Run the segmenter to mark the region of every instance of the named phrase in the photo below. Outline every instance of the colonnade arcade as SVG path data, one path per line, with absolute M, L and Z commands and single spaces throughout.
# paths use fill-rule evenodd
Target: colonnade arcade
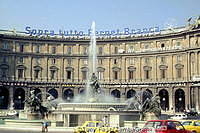
M 158 88 L 154 89 L 150 88 L 122 88 L 113 88 L 109 89 L 108 93 L 120 101 L 122 99 L 126 100 L 132 97 L 136 94 L 136 91 L 142 90 L 146 90 L 150 92 L 153 95 L 158 94 L 160 97 L 160 104 L 163 111 L 169 111 L 182 112 L 189 109 L 194 108 L 199 111 L 199 101 L 200 87 L 196 87 L 192 86 L 188 88 L 179 87 L 165 88 Z M 51 94 L 54 98 L 63 98 L 66 102 L 70 102 L 78 93 L 81 94 L 85 92 L 86 91 L 82 88 L 65 87 L 61 89 L 59 88 L 34 88 L 14 87 L 10 88 L 2 86 L 0 88 L 0 109 L 7 109 L 12 107 L 15 109 L 24 109 L 25 104 L 24 103 L 26 96 L 28 96 L 30 92 L 30 90 L 34 89 L 35 91 L 35 95 L 36 95 L 41 99 L 46 99 L 47 95 L 47 94 Z

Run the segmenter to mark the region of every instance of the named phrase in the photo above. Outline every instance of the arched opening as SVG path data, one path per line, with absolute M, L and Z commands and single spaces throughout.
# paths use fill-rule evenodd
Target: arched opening
M 164 110 L 166 110 L 164 111 L 169 110 L 169 95 L 167 90 L 163 89 L 159 91 L 160 101 L 160 105 L 163 111 Z
M 85 94 L 85 89 L 80 89 L 79 93 L 81 94 Z
M 0 109 L 8 109 L 9 96 L 9 92 L 7 88 L 1 87 L 0 88 Z
M 132 89 L 128 91 L 127 94 L 127 98 L 130 98 L 135 96 L 136 92 L 136 91 Z
M 73 91 L 70 89 L 68 89 L 64 91 L 64 99 L 68 100 L 69 102 L 72 98 L 73 100 L 74 95 Z
M 175 111 L 178 112 L 183 112 L 185 109 L 185 92 L 181 89 L 177 89 L 175 93 Z
M 120 91 L 116 89 L 112 91 L 111 94 L 112 96 L 116 98 L 120 98 Z
M 163 42 L 161 45 L 161 48 L 164 48 L 165 46 L 165 44 Z
M 24 103 L 25 97 L 25 93 L 24 89 L 20 88 L 17 88 L 14 93 L 14 109 L 24 109 Z
M 58 93 L 56 89 L 52 89 L 48 90 L 48 94 L 49 92 L 55 99 L 58 98 Z

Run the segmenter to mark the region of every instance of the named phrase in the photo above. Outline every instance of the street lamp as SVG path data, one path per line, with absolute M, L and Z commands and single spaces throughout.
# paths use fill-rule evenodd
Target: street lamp
M 19 104 L 19 109 L 21 109 L 21 96 L 18 96 Z
M 182 100 L 181 96 L 179 99 L 179 102 L 183 101 Z
M 164 105 L 164 109 L 166 112 L 166 104 L 165 106 L 166 102 L 165 104 L 166 98 L 164 96 L 162 99 Z
M 179 106 L 178 111 L 180 111 L 181 106 L 182 108 L 182 102 L 181 104 L 182 98 L 180 97 L 178 98 L 179 102 L 179 104 L 178 102 Z

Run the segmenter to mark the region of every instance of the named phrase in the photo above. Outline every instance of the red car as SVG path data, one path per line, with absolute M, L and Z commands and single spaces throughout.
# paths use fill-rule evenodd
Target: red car
M 182 124 L 178 121 L 170 120 L 150 120 L 149 122 L 148 120 L 144 127 L 140 130 L 140 133 L 191 133 L 191 131 L 185 129 Z

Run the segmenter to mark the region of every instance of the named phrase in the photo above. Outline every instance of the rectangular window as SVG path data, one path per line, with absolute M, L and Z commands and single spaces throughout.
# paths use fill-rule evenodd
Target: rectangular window
M 181 62 L 182 60 L 182 59 L 181 55 L 177 55 L 177 62 Z
M 161 79 L 165 79 L 166 77 L 166 70 L 162 69 L 161 71 L 160 69 L 161 75 Z
M 67 50 L 67 54 L 70 55 L 72 54 L 72 47 L 68 47 Z
M 56 71 L 55 70 L 51 70 L 51 76 L 50 74 L 51 78 L 51 79 L 55 79 L 55 73 Z
M 88 54 L 88 48 L 87 47 L 83 47 L 83 54 L 86 55 Z
M 40 58 L 35 58 L 35 62 L 37 66 L 38 65 L 40 64 Z
M 101 55 L 103 54 L 103 48 L 101 47 L 100 46 L 98 51 L 100 56 Z
M 117 59 L 114 59 L 114 64 L 117 64 Z
M 87 59 L 83 59 L 83 64 L 86 65 L 88 64 L 88 60 Z
M 52 48 L 52 54 L 56 54 L 56 47 L 54 45 Z
M 114 54 L 118 54 L 118 47 L 114 47 Z
M 98 59 L 98 64 L 101 65 L 103 64 L 103 60 L 102 59 Z
M 72 59 L 67 59 L 67 64 L 70 66 L 72 63 Z
M 71 75 L 72 75 L 71 71 L 67 71 L 67 79 L 71 79 Z
M 7 77 L 6 74 L 7 69 L 3 68 L 1 69 L 2 71 L 2 78 L 6 78 Z
M 133 79 L 133 74 L 134 72 L 133 71 L 129 71 L 129 80 Z
M 36 53 L 40 53 L 40 46 L 38 45 L 36 45 L 35 50 Z
M 40 78 L 39 77 L 39 70 L 35 70 L 34 73 L 35 80 L 36 79 Z
M 149 62 L 149 58 L 145 58 L 145 63 L 148 64 Z
M 8 48 L 8 44 L 9 43 L 5 42 L 3 44 L 3 49 L 7 50 Z
M 54 57 L 52 60 L 52 64 L 56 64 L 56 59 Z
M 129 58 L 129 64 L 132 65 L 134 64 L 134 58 Z
M 114 71 L 114 80 L 117 80 L 118 78 L 118 72 L 116 71 Z
M 161 57 L 161 63 L 165 63 L 165 57 Z
M 144 47 L 145 50 L 148 50 L 149 48 L 149 44 L 145 44 Z
M 181 78 L 182 77 L 181 73 L 181 69 L 177 69 L 177 78 Z
M 99 71 L 98 74 L 98 79 L 101 80 L 103 79 L 103 72 Z
M 145 79 L 149 79 L 150 78 L 149 71 L 150 70 L 145 70 Z
M 8 61 L 7 62 L 7 57 L 3 56 L 3 60 L 2 61 L 3 63 L 7 63 Z
M 18 78 L 23 78 L 23 71 L 25 70 L 21 69 L 18 69 Z
M 180 41 L 179 43 L 178 41 L 176 44 L 177 47 L 180 47 L 181 45 Z
M 87 71 L 82 71 L 82 79 L 85 80 L 87 79 Z
M 20 46 L 19 52 L 24 52 L 24 45 L 22 44 L 18 45 Z
M 24 63 L 24 58 L 23 57 L 19 57 L 18 59 L 18 63 Z

